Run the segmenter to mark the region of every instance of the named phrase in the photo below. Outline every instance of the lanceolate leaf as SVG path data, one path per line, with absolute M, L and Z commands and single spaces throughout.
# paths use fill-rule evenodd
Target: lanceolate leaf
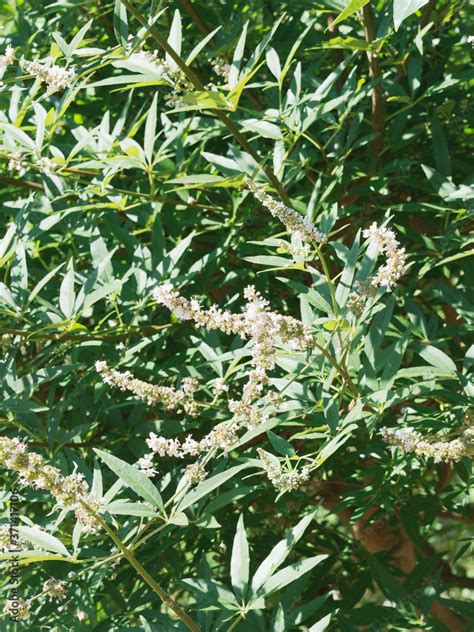
M 398 30 L 403 21 L 408 17 L 414 13 L 419 9 L 427 4 L 430 0 L 393 0 L 393 14 L 394 24 L 395 30 Z
M 369 0 L 349 0 L 345 8 L 336 18 L 333 22 L 333 26 L 341 22 L 351 16 L 369 2 Z
M 232 467 L 225 471 L 210 477 L 200 484 L 194 489 L 188 492 L 181 500 L 178 507 L 181 512 L 194 504 L 211 493 L 215 489 L 229 480 L 243 470 L 253 466 L 249 463 L 245 463 L 240 465 Z
M 243 515 L 241 515 L 238 522 L 233 544 L 231 562 L 231 580 L 233 588 L 237 595 L 242 595 L 247 585 L 249 577 L 249 549 L 245 529 Z
M 258 591 L 259 596 L 267 597 L 274 592 L 283 588 L 297 579 L 301 577 L 323 561 L 327 559 L 328 555 L 318 555 L 293 564 L 284 568 L 272 575 Z
M 66 548 L 60 540 L 54 536 L 36 527 L 20 526 L 18 528 L 19 535 L 26 540 L 43 549 L 69 557 L 69 554 Z
M 268 556 L 264 560 L 257 569 L 251 581 L 251 586 L 253 593 L 257 592 L 260 587 L 263 586 L 285 560 L 293 548 L 302 536 L 304 532 L 314 518 L 316 511 L 315 509 L 307 515 L 292 529 L 288 533 L 284 540 L 280 541 L 272 550 Z
M 163 502 L 159 492 L 151 480 L 136 467 L 127 463 L 116 457 L 99 449 L 94 450 L 100 458 L 125 484 L 142 498 L 164 512 Z

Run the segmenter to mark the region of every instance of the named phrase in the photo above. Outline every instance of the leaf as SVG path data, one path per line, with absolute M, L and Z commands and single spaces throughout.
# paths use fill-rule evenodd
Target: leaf
M 248 20 L 244 25 L 232 59 L 231 68 L 229 74 L 228 84 L 231 91 L 236 87 L 243 58 L 245 47 L 246 38 L 248 26 Z
M 370 1 L 368 0 L 350 0 L 343 11 L 336 17 L 332 24 L 333 27 L 355 13 Z
M 27 399 L 11 398 L 6 398 L 0 401 L 0 410 L 7 412 L 11 412 L 21 414 L 28 414 L 36 412 L 40 412 L 48 410 L 48 407 L 43 405 L 39 404 Z
M 223 27 L 219 26 L 211 32 L 200 42 L 196 45 L 186 59 L 186 65 L 191 65 L 192 61 L 198 56 L 200 52 L 205 46 L 214 36 L 214 35 Z
M 17 307 L 14 298 L 9 289 L 3 282 L 0 282 L 0 303 L 3 302 L 11 307 L 16 311 Z
M 266 59 L 267 65 L 269 69 L 272 73 L 278 82 L 281 74 L 281 66 L 278 54 L 274 48 L 270 48 L 266 54 Z
M 392 385 L 396 374 L 401 366 L 404 354 L 407 347 L 410 334 L 410 328 L 408 327 L 405 331 L 402 336 L 398 338 L 395 342 L 382 352 L 380 359 L 380 363 L 383 367 L 382 377 L 380 381 L 380 387 L 383 389 L 389 389 Z
M 350 292 L 355 273 L 356 263 L 359 252 L 359 237 L 360 233 L 358 233 L 352 246 L 346 261 L 342 275 L 336 290 L 336 299 L 339 305 L 342 307 L 346 304 L 347 298 Z
M 332 613 L 330 613 L 311 626 L 311 628 L 309 628 L 308 632 L 322 632 L 327 629 L 332 617 Z
M 422 164 L 421 166 L 428 180 L 434 189 L 442 199 L 447 199 L 456 192 L 456 188 L 450 179 L 449 179 L 444 176 L 439 172 L 426 165 Z
M 65 40 L 63 39 L 59 33 L 56 32 L 52 34 L 52 35 L 57 45 L 63 54 L 67 57 L 69 56 L 69 46 Z M 59 55 L 59 50 L 58 53 Z
M 151 480 L 136 467 L 110 454 L 98 449 L 94 449 L 96 453 L 101 459 L 125 484 L 142 498 L 164 512 L 163 502 L 159 492 Z
M 105 285 L 89 293 L 84 299 L 82 307 L 85 310 L 100 300 L 112 294 L 119 294 L 123 283 L 119 280 L 114 280 Z
M 400 26 L 405 19 L 414 13 L 429 2 L 429 0 L 393 0 L 393 18 L 395 31 L 397 31 Z
M 193 91 L 195 92 L 190 92 L 181 97 L 179 111 L 194 109 L 222 109 L 226 110 L 233 109 L 233 105 L 222 93 L 215 91 Z M 183 108 L 181 104 L 184 104 L 190 107 Z
M 397 602 L 402 602 L 407 599 L 407 592 L 405 588 L 391 571 L 389 566 L 381 563 L 377 557 L 366 552 L 365 556 L 372 571 L 375 580 L 379 586 L 382 592 L 387 598 Z
M 178 504 L 179 511 L 183 511 L 195 503 L 209 494 L 215 489 L 229 480 L 239 472 L 254 465 L 247 462 L 224 471 L 204 481 L 185 495 Z
M 256 132 L 261 136 L 265 138 L 271 138 L 269 139 L 279 140 L 283 138 L 280 128 L 276 125 L 269 122 L 256 119 L 247 119 L 240 122 L 244 129 Z
M 304 532 L 314 517 L 316 509 L 307 515 L 294 527 L 288 532 L 287 536 L 276 545 L 265 559 L 260 565 L 253 576 L 251 586 L 253 593 L 257 592 L 267 581 L 284 561 L 287 557 L 292 549 L 302 536 Z
M 144 134 L 144 152 L 148 163 L 151 164 L 152 160 L 156 133 L 157 113 L 157 101 L 158 93 L 155 93 L 154 97 L 147 116 Z
M 238 521 L 237 528 L 233 543 L 231 562 L 231 583 L 237 596 L 243 595 L 248 583 L 249 575 L 249 548 L 244 523 L 243 515 L 241 514 Z
M 75 302 L 74 281 L 74 272 L 73 261 L 71 257 L 68 263 L 67 270 L 60 287 L 60 293 L 59 302 L 61 310 L 65 317 L 69 319 L 73 315 Z
M 282 86 L 284 79 L 290 68 L 293 59 L 304 38 L 305 38 L 307 34 L 314 25 L 316 21 L 315 19 L 309 23 L 305 29 L 294 43 L 286 60 L 283 68 L 280 74 L 279 81 L 280 86 Z
M 35 149 L 35 144 L 33 140 L 24 132 L 20 129 L 10 124 L 4 123 L 0 123 L 0 129 L 4 129 L 8 136 L 18 142 L 19 144 L 32 151 Z
M 28 304 L 33 301 L 36 296 L 37 296 L 43 287 L 45 287 L 48 283 L 55 275 L 64 264 L 64 261 L 56 267 L 45 275 L 35 286 L 31 292 L 28 298 Z
M 324 48 L 344 49 L 351 50 L 361 50 L 365 51 L 369 49 L 370 43 L 363 40 L 352 37 L 336 37 L 322 43 L 321 47 Z
M 312 557 L 288 566 L 274 574 L 273 576 L 268 579 L 258 592 L 259 596 L 267 597 L 274 592 L 283 588 L 314 568 L 316 566 L 329 557 L 328 555 L 318 555 Z
M 69 553 L 66 548 L 60 540 L 48 533 L 43 531 L 36 527 L 23 526 L 19 526 L 18 529 L 20 536 L 25 539 L 43 549 L 69 557 L 70 557 Z
M 268 429 L 267 434 L 271 444 L 275 451 L 284 456 L 295 456 L 295 451 L 291 444 L 287 441 L 274 433 Z
M 181 55 L 182 41 L 182 28 L 180 12 L 176 8 L 174 15 L 168 39 L 167 41 L 168 43 L 178 55 Z M 166 61 L 173 70 L 178 70 L 178 65 L 168 53 L 166 53 Z
M 445 353 L 439 349 L 430 345 L 425 346 L 425 347 L 418 351 L 419 355 L 433 366 L 448 372 L 456 372 L 457 370 L 456 366 L 452 359 Z
M 113 515 L 128 515 L 152 517 L 156 517 L 157 513 L 145 505 L 141 503 L 134 503 L 115 501 L 103 507 L 103 510 Z
M 79 47 L 85 35 L 89 29 L 92 24 L 93 20 L 89 20 L 78 32 L 74 37 L 69 46 L 69 57 L 73 55 L 74 51 Z
M 225 179 L 221 176 L 210 174 L 194 174 L 196 175 L 183 176 L 176 178 L 168 180 L 167 183 L 171 184 L 175 184 L 186 185 L 192 186 L 221 184 Z
M 33 106 L 35 113 L 35 117 L 36 133 L 35 140 L 36 148 L 41 151 L 43 144 L 45 128 L 45 124 L 47 113 L 44 107 L 40 103 L 34 102 Z
M 322 448 L 317 457 L 317 465 L 320 466 L 345 443 L 349 440 L 353 433 L 358 427 L 356 423 L 352 423 L 344 427 L 344 428 L 341 432 L 329 440 Z
M 126 155 L 141 161 L 145 162 L 145 157 L 144 152 L 141 146 L 135 140 L 130 138 L 127 138 L 119 142 L 122 150 Z
M 127 68 L 129 66 L 133 66 L 132 70 L 141 74 L 114 76 L 89 84 L 85 84 L 80 87 L 87 88 L 109 86 L 115 86 L 125 84 L 130 84 L 125 88 L 132 87 L 166 85 L 168 85 L 168 81 L 164 80 L 162 75 L 155 70 L 153 74 L 149 72 L 144 62 L 139 61 L 135 63 L 129 62 L 122 62 L 121 67 Z M 119 62 L 113 64 L 118 66 Z
M 126 48 L 128 41 L 128 26 L 127 13 L 125 8 L 121 1 L 122 0 L 115 0 L 113 23 L 114 32 L 118 42 L 123 48 Z

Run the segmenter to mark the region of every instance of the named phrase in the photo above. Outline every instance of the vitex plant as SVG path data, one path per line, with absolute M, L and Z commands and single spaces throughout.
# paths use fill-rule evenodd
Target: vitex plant
M 389 630 L 465 631 L 474 619 L 472 562 L 472 457 L 474 453 L 470 279 L 472 275 L 472 14 L 467 3 L 450 0 L 323 0 L 319 2 L 84 0 L 10 0 L 0 5 L 0 256 L 1 494 L 2 627 L 39 629 L 246 632 Z

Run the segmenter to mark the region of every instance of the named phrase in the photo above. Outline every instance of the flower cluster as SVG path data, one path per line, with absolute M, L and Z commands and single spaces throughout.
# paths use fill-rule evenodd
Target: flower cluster
M 267 415 L 259 409 L 248 402 L 250 401 L 243 399 L 245 400 L 229 400 L 229 409 L 233 414 L 233 420 L 236 424 L 239 427 L 243 426 L 249 429 L 257 428 L 267 421 Z M 261 384 L 258 381 L 257 384 Z
M 287 345 L 291 350 L 310 350 L 314 344 L 314 339 L 308 326 L 292 317 L 280 315 L 270 310 L 269 302 L 260 295 L 252 285 L 243 290 L 246 303 L 243 313 L 237 314 L 225 311 L 214 305 L 205 311 L 195 299 L 189 301 L 176 292 L 171 284 L 166 284 L 157 288 L 153 294 L 156 301 L 166 306 L 181 320 L 192 320 L 199 326 L 203 326 L 209 329 L 217 329 L 227 334 L 236 334 L 245 339 L 252 339 L 252 369 L 243 393 L 243 401 L 247 403 L 260 397 L 264 387 L 268 383 L 267 372 L 275 367 L 276 344 L 280 342 Z M 255 413 L 246 406 L 246 425 L 252 428 L 255 424 Z M 241 419 L 244 411 L 242 407 L 237 411 L 235 401 L 231 405 Z
M 229 82 L 229 77 L 232 66 L 228 63 L 225 58 L 221 57 L 217 57 L 213 63 L 212 67 L 216 75 L 223 78 L 226 86 Z
M 302 485 L 309 480 L 310 474 L 309 468 L 305 466 L 300 470 L 294 470 L 284 471 L 278 459 L 265 451 L 259 448 L 258 453 L 262 463 L 263 468 L 267 474 L 268 478 L 278 492 L 282 493 L 294 490 Z
M 15 598 L 11 599 L 7 599 L 6 603 L 2 612 L 6 615 L 8 615 L 15 620 L 21 621 L 29 618 L 30 614 L 30 602 L 19 598 Z
M 375 222 L 368 228 L 363 231 L 363 237 L 370 240 L 375 243 L 379 251 L 386 256 L 386 264 L 380 267 L 375 275 L 357 283 L 354 291 L 349 294 L 347 302 L 347 308 L 356 313 L 362 313 L 367 299 L 375 297 L 377 288 L 383 287 L 390 292 L 405 272 L 407 258 L 404 248 L 400 248 L 394 232 L 390 229 L 383 227 L 379 227 Z
M 0 55 L 0 71 L 2 71 L 8 66 L 14 63 L 14 57 L 15 51 L 9 44 L 6 48 L 6 49 L 4 54 Z
M 25 443 L 16 438 L 0 437 L 0 460 L 10 469 L 18 472 L 22 484 L 49 491 L 56 500 L 59 506 L 63 508 L 73 508 L 78 519 L 85 531 L 95 531 L 101 526 L 95 515 L 100 510 L 100 502 L 88 494 L 88 487 L 81 474 L 74 474 L 64 477 L 57 468 L 47 464 L 41 455 L 29 452 Z
M 283 240 L 279 240 L 279 245 L 280 251 L 287 252 L 292 256 L 294 260 L 305 259 L 309 257 L 311 250 L 309 245 L 307 244 L 298 245 L 289 243 Z
M 463 435 L 459 438 L 448 441 L 438 441 L 433 438 L 428 438 L 411 428 L 394 429 L 383 427 L 380 432 L 384 441 L 389 444 L 401 448 L 404 452 L 433 458 L 436 463 L 443 462 L 456 462 L 461 460 L 464 456 L 468 456 L 472 451 L 472 441 L 474 434 L 474 429 L 470 428 L 464 431 Z
M 253 429 L 261 426 L 267 421 L 266 406 L 280 404 L 279 397 L 263 396 L 263 392 L 268 383 L 267 372 L 275 367 L 276 345 L 283 344 L 294 350 L 312 350 L 315 341 L 308 326 L 294 318 L 278 314 L 270 310 L 269 302 L 262 297 L 253 286 L 248 286 L 243 293 L 247 303 L 242 313 L 236 314 L 223 310 L 215 305 L 206 310 L 195 299 L 189 300 L 183 297 L 169 283 L 154 289 L 153 296 L 157 302 L 168 307 L 180 320 L 192 320 L 199 326 L 203 326 L 209 329 L 217 329 L 227 334 L 236 334 L 251 341 L 252 366 L 240 400 L 234 399 L 229 400 L 228 405 L 233 417 L 228 421 L 219 424 L 199 441 L 189 436 L 182 442 L 177 439 L 169 439 L 150 433 L 147 443 L 152 452 L 162 457 L 166 456 L 182 458 L 187 456 L 194 457 L 212 450 L 218 450 L 226 454 L 237 440 L 239 428 Z M 274 480 L 287 481 L 288 489 L 306 474 L 305 473 L 282 473 L 281 477 Z M 140 466 L 147 475 L 153 475 L 152 455 L 147 455 Z M 194 464 L 190 477 L 196 482 L 203 472 Z M 216 382 L 215 394 L 219 394 L 227 390 L 221 379 Z
M 229 451 L 231 447 L 237 440 L 236 428 L 229 422 L 222 422 L 216 426 L 213 430 L 198 441 L 188 435 L 183 443 L 177 439 L 169 439 L 159 436 L 152 432 L 146 442 L 150 449 L 161 457 L 167 456 L 171 457 L 182 458 L 188 456 L 194 457 L 214 449 L 221 450 L 225 455 Z
M 166 105 L 171 108 L 175 108 L 179 107 L 182 95 L 193 91 L 194 87 L 181 69 L 175 66 L 170 64 L 165 60 L 160 58 L 157 50 L 150 52 L 142 50 L 135 54 L 145 61 L 154 65 L 158 73 L 162 75 L 163 79 L 169 83 L 172 87 L 172 91 L 168 96 L 166 100 Z
M 65 588 L 65 582 L 56 579 L 52 577 L 44 582 L 43 587 L 43 592 L 47 594 L 51 599 L 58 599 L 62 601 L 66 599 L 67 595 L 67 592 Z
M 307 217 L 303 217 L 293 209 L 284 205 L 281 201 L 277 201 L 267 194 L 265 192 L 263 188 L 255 184 L 250 178 L 246 177 L 245 184 L 257 200 L 270 211 L 272 215 L 280 220 L 285 226 L 288 232 L 296 237 L 303 242 L 323 243 L 327 241 L 327 237 L 315 228 L 314 224 Z
M 181 320 L 192 320 L 199 326 L 203 326 L 209 329 L 216 329 L 228 334 L 236 334 L 244 338 L 250 338 L 254 339 L 252 364 L 257 369 L 253 377 L 256 382 L 263 382 L 266 371 L 275 367 L 275 345 L 279 340 L 293 350 L 307 350 L 312 348 L 314 340 L 309 327 L 292 317 L 282 315 L 272 312 L 269 308 L 269 302 L 258 293 L 253 286 L 248 286 L 243 293 L 247 301 L 243 314 L 236 314 L 226 311 L 214 305 L 208 310 L 203 310 L 198 301 L 194 299 L 190 301 L 179 294 L 171 284 L 164 284 L 154 290 L 153 296 L 157 302 L 166 306 Z
M 59 169 L 59 165 L 50 159 L 46 157 L 42 157 L 38 155 L 36 158 L 36 165 L 41 173 L 50 176 L 55 174 Z
M 153 459 L 153 453 L 146 455 L 138 460 L 138 464 L 139 468 L 148 478 L 152 478 L 154 476 L 159 472 L 154 468 Z
M 206 479 L 207 473 L 202 464 L 198 463 L 194 463 L 187 466 L 186 471 L 186 475 L 188 482 L 192 485 L 196 485 Z
M 49 90 L 53 92 L 71 87 L 73 81 L 75 77 L 75 69 L 67 69 L 56 65 L 48 66 L 42 64 L 37 60 L 32 61 L 26 60 L 22 60 L 21 65 L 23 70 L 28 74 L 35 76 L 43 82 L 47 84 Z
M 386 257 L 386 264 L 379 269 L 375 277 L 371 278 L 371 284 L 375 287 L 384 287 L 390 292 L 404 273 L 406 262 L 405 248 L 400 248 L 394 232 L 391 229 L 380 227 L 374 222 L 369 228 L 363 231 L 363 237 L 376 243 L 378 248 Z
M 198 386 L 197 380 L 190 378 L 184 378 L 180 389 L 175 389 L 171 387 L 157 386 L 135 378 L 129 371 L 124 372 L 120 372 L 114 369 L 110 369 L 105 361 L 98 361 L 96 364 L 96 370 L 100 373 L 103 380 L 106 384 L 118 387 L 121 391 L 129 391 L 135 395 L 147 401 L 150 406 L 159 403 L 163 404 L 166 410 L 173 410 L 179 413 L 183 411 L 192 416 L 196 416 L 197 412 L 197 404 L 193 398 L 194 393 Z
M 212 386 L 212 391 L 215 397 L 217 397 L 225 392 L 228 392 L 229 388 L 225 383 L 225 382 L 224 378 L 217 378 Z
M 47 157 L 42 157 L 38 151 L 33 152 L 34 163 L 40 172 L 50 176 L 56 174 L 60 169 L 60 165 L 56 163 Z M 8 169 L 12 171 L 21 171 L 23 168 L 28 167 L 28 162 L 23 159 L 23 153 L 19 150 L 15 150 L 10 153 L 9 158 Z
M 376 288 L 370 280 L 360 281 L 355 284 L 355 290 L 348 295 L 347 304 L 348 309 L 358 314 L 362 313 L 367 301 L 367 299 L 375 297 L 377 292 Z
M 18 549 L 22 549 L 26 548 L 26 544 L 24 540 L 19 536 L 18 531 L 15 527 L 9 525 L 0 525 L 0 552 L 8 552 L 12 548 Z
M 22 152 L 19 150 L 15 150 L 9 155 L 8 169 L 11 171 L 21 171 L 27 164 L 23 159 Z

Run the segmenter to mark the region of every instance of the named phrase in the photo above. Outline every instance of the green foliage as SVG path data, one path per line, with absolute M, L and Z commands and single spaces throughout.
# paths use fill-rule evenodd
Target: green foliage
M 191 2 L 3 0 L 0 4 L 0 202 L 1 437 L 18 437 L 66 475 L 83 475 L 92 499 L 100 503 L 101 530 L 89 533 L 69 507 L 55 507 L 47 488 L 17 480 L 23 464 L 2 454 L 2 597 L 11 598 L 11 534 L 4 528 L 15 521 L 10 492 L 19 487 L 19 597 L 29 602 L 31 629 L 261 632 L 384 630 L 468 630 L 474 619 L 472 600 L 472 377 L 471 312 L 473 180 L 469 162 L 472 151 L 472 13 L 464 0 L 322 0 L 318 2 Z M 189 434 L 199 441 L 222 423 L 233 424 L 228 400 L 240 400 L 255 358 L 254 339 L 185 321 L 154 298 L 153 290 L 169 283 L 183 296 L 239 314 L 245 309 L 244 287 L 254 285 L 275 313 L 293 317 L 312 334 L 307 348 L 280 338 L 273 347 L 275 367 L 267 370 L 263 394 L 274 398 L 252 401 L 264 418 L 258 428 L 241 426 L 228 451 L 212 448 L 199 457 L 154 456 L 152 477 L 143 462 L 150 433 L 183 443 Z M 381 270 L 383 256 L 363 232 L 375 222 L 393 230 L 407 257 L 407 270 L 391 293 L 383 287 L 360 289 Z M 252 182 L 314 224 L 327 239 L 306 244 L 248 191 Z M 170 406 L 143 393 L 144 383 L 185 392 L 188 377 L 198 381 L 190 406 Z M 418 452 L 387 443 L 384 429 L 411 428 L 429 445 Z M 96 361 L 141 380 L 134 389 L 116 389 L 95 370 Z M 64 582 L 69 596 L 63 601 L 44 594 L 43 583 L 52 576 Z M 462 451 L 448 462 L 428 456 L 444 449 L 440 441 Z M 188 467 L 197 462 L 205 470 L 192 482 Z M 4 612 L 1 629 L 20 629 L 14 622 Z

